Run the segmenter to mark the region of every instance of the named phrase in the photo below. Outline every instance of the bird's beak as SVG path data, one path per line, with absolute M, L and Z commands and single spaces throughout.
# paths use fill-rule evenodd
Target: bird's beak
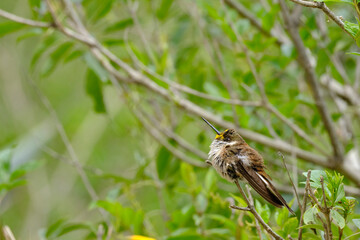
M 216 132 L 217 136 L 220 136 L 221 134 L 213 125 L 208 122 L 205 118 L 201 117 L 212 129 Z

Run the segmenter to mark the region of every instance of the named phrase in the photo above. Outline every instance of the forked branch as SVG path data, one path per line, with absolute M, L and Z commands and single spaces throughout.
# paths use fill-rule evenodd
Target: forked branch
M 246 211 L 250 211 L 254 216 L 257 220 L 263 227 L 274 239 L 279 240 L 285 240 L 274 231 L 272 229 L 262 218 L 257 212 L 254 206 L 249 199 L 243 190 L 238 181 L 239 180 L 235 180 L 234 182 L 236 185 L 240 193 L 246 202 L 248 206 L 246 207 L 240 207 L 233 205 L 229 206 L 232 208 L 238 210 Z

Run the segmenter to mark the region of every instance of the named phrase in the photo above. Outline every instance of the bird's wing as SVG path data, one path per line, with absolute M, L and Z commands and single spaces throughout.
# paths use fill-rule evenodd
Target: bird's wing
M 277 198 L 282 204 L 284 206 L 294 215 L 295 215 L 294 211 L 290 208 L 284 199 L 279 192 L 278 192 L 269 179 L 267 179 L 266 175 L 261 174 L 264 172 L 257 172 L 257 174 L 263 181 L 268 189 L 273 195 L 277 197 Z
M 236 160 L 236 164 L 234 167 L 235 171 L 238 175 L 243 177 L 257 193 L 270 203 L 277 207 L 281 208 L 284 204 L 279 198 L 272 190 L 274 190 L 270 187 L 267 186 L 272 184 L 268 182 L 270 181 L 266 181 L 266 178 L 257 173 L 253 168 L 249 166 L 244 164 L 241 160 L 237 161 Z
M 288 206 L 286 202 L 281 195 L 275 188 L 269 179 L 271 178 L 265 173 L 264 168 L 264 163 L 261 155 L 255 150 L 248 146 L 246 146 L 246 152 L 247 162 L 244 162 L 243 158 L 239 156 L 243 153 L 244 149 L 243 147 L 234 145 L 235 146 L 230 146 L 228 150 L 233 154 L 230 158 L 233 158 L 233 161 L 228 161 L 235 163 L 234 169 L 240 177 L 242 176 L 250 184 L 253 189 L 257 192 L 266 200 L 270 203 L 279 208 L 284 206 L 293 214 L 294 214 L 293 210 Z

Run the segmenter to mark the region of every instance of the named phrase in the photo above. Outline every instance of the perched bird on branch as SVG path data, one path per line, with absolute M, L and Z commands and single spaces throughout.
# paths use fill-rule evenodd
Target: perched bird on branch
M 212 165 L 221 176 L 231 182 L 237 181 L 238 179 L 247 181 L 254 190 L 267 201 L 276 207 L 280 208 L 284 206 L 293 214 L 295 214 L 293 210 L 289 207 L 284 199 L 271 183 L 271 179 L 264 170 L 265 168 L 264 161 L 261 155 L 254 149 L 249 146 L 237 131 L 233 129 L 227 129 L 221 133 L 205 119 L 201 118 L 216 132 L 216 136 L 211 144 L 207 162 Z

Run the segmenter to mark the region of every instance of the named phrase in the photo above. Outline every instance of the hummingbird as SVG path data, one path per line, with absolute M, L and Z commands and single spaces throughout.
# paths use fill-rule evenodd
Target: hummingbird
M 248 182 L 251 187 L 262 197 L 267 201 L 276 207 L 281 208 L 285 206 L 289 211 L 291 213 L 295 215 L 294 211 L 289 207 L 284 199 L 271 183 L 270 178 L 265 171 L 264 161 L 261 155 L 254 149 L 250 147 L 236 130 L 232 129 L 227 129 L 222 132 L 220 132 L 204 118 L 201 118 L 216 132 L 216 136 L 210 146 L 207 163 L 213 166 L 215 169 L 222 177 L 231 182 L 235 182 L 239 179 Z

